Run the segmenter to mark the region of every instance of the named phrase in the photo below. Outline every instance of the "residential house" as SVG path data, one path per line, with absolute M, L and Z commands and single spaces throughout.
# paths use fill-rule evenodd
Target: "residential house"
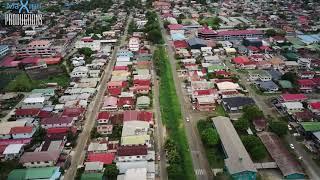
M 119 146 L 117 150 L 117 161 L 122 162 L 139 161 L 143 161 L 147 160 L 148 150 L 146 145 L 135 145 L 131 146 Z
M 37 117 L 40 112 L 40 109 L 38 108 L 34 108 L 30 109 L 16 109 L 15 112 L 14 116 L 17 118 L 25 118 L 29 117 L 32 118 Z
M 46 179 L 50 180 L 59 179 L 61 175 L 60 168 L 61 167 L 38 167 L 36 168 L 17 169 L 12 170 L 9 174 L 8 176 L 8 180 L 13 180 L 24 179 L 33 180 Z
M 88 73 L 89 71 L 88 67 L 84 66 L 78 66 L 80 67 L 75 67 L 70 74 L 71 79 L 72 78 L 76 78 L 80 77 L 82 78 L 86 78 L 88 77 Z
M 87 151 L 89 152 L 87 153 L 106 153 L 108 149 L 108 146 L 106 142 L 104 143 L 100 142 L 102 143 L 98 142 L 91 142 L 88 147 Z
M 272 79 L 272 77 L 267 71 L 263 70 L 251 70 L 253 71 L 249 71 L 249 79 L 252 81 L 271 81 Z
M 60 151 L 38 151 L 40 152 L 34 151 L 36 152 L 25 152 L 21 157 L 19 162 L 25 167 L 27 168 L 40 167 L 47 167 L 56 165 L 57 162 L 60 155 Z
M 222 104 L 224 108 L 226 111 L 231 113 L 236 112 L 240 112 L 243 108 L 245 106 L 250 105 L 254 105 L 255 103 L 255 102 L 252 98 L 248 97 L 242 97 L 240 96 L 238 97 L 222 98 Z
M 316 85 L 314 81 L 310 79 L 302 79 L 298 80 L 299 89 L 300 91 L 305 93 L 309 93 L 313 91 Z
M 103 162 L 85 162 L 84 165 L 85 163 L 85 167 L 84 171 L 88 173 L 97 173 L 102 172 L 104 171 Z
M 278 98 L 279 102 L 302 102 L 308 99 L 308 97 L 304 94 L 283 94 Z
M 112 153 L 88 153 L 87 157 L 86 162 L 101 162 L 105 165 L 109 165 L 112 164 L 115 158 L 115 155 Z
M 308 104 L 308 108 L 311 112 L 315 114 L 320 115 L 320 102 L 318 101 L 314 101 L 316 102 L 309 102 Z
M 28 138 L 32 138 L 36 130 L 36 127 L 32 126 L 15 126 L 17 127 L 12 127 L 10 131 L 10 133 L 13 139 L 19 139 Z
M 279 89 L 278 85 L 272 81 L 260 81 L 262 82 L 257 82 L 259 89 L 262 89 L 260 90 L 266 93 L 274 93 L 278 91 Z
M 74 122 L 74 118 L 72 117 L 55 116 L 50 116 L 52 117 L 44 118 L 41 121 L 41 127 L 46 129 L 50 128 L 67 127 L 72 127 Z
M 21 108 L 24 109 L 29 109 L 42 108 L 45 104 L 45 97 L 28 97 L 26 98 L 22 101 L 22 103 Z
M 141 96 L 137 98 L 136 107 L 139 109 L 145 109 L 149 108 L 150 104 L 150 98 L 147 96 Z
M 283 110 L 289 114 L 292 114 L 296 112 L 302 112 L 304 109 L 303 104 L 300 102 L 283 102 L 285 103 L 281 103 Z
M 20 158 L 20 157 L 24 151 L 23 146 L 25 145 L 23 144 L 12 144 L 8 145 L 5 149 L 2 154 L 6 157 L 3 158 L 6 160 L 11 160 Z
M 110 117 L 110 113 L 106 112 L 100 112 L 98 115 L 97 121 L 98 123 L 97 128 L 97 132 L 99 132 L 101 134 L 111 134 L 113 129 L 113 125 L 109 119 Z
M 129 50 L 135 52 L 139 50 L 140 46 L 140 42 L 139 38 L 133 37 L 132 36 L 129 40 L 129 45 L 128 43 L 129 49 Z
M 105 96 L 104 98 L 104 102 L 102 107 L 101 110 L 108 111 L 114 111 L 118 110 L 118 98 L 111 96 Z

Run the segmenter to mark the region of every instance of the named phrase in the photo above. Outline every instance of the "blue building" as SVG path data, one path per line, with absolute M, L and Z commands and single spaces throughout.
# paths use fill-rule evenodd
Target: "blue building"
M 7 45 L 0 45 L 0 57 L 2 57 L 8 54 L 9 52 L 9 46 Z

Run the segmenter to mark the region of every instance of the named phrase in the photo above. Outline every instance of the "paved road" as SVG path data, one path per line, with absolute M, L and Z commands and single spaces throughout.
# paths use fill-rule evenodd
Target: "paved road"
M 160 171 L 159 173 L 160 179 L 165 180 L 169 179 L 168 178 L 166 167 L 166 158 L 165 153 L 164 146 L 166 135 L 165 128 L 164 128 L 162 123 L 160 107 L 159 100 L 159 83 L 157 79 L 156 81 L 156 74 L 154 70 L 153 73 L 153 95 L 154 93 L 153 104 L 154 109 L 156 124 L 155 130 L 156 144 L 156 151 L 159 156 L 160 154 L 160 163 L 158 160 L 158 163 Z
M 183 120 L 189 145 L 189 148 L 191 155 L 193 163 L 194 171 L 198 180 L 203 180 L 212 179 L 213 175 L 206 157 L 203 145 L 201 141 L 200 137 L 196 128 L 197 121 L 201 118 L 198 113 L 194 113 L 192 110 L 191 105 L 188 99 L 185 100 L 184 91 L 181 85 L 183 80 L 179 78 L 176 69 L 176 61 L 174 57 L 174 52 L 168 40 L 168 36 L 164 27 L 163 26 L 163 22 L 159 15 L 158 17 L 160 20 L 161 29 L 166 45 L 169 61 L 170 59 L 171 66 L 177 94 L 180 102 Z M 186 122 L 185 120 L 186 116 L 190 118 L 190 122 Z
M 302 157 L 302 163 L 304 166 L 306 171 L 310 178 L 316 180 L 316 179 L 320 179 L 320 169 L 317 165 L 312 159 L 310 155 L 305 150 L 302 146 L 304 145 L 300 142 L 296 141 L 295 137 L 292 136 L 292 134 L 288 134 L 285 138 L 288 144 L 293 144 L 295 147 L 295 151 L 297 155 Z M 258 107 L 263 110 L 264 114 L 271 117 L 276 119 L 279 118 L 279 113 L 273 107 L 269 106 L 266 102 L 267 99 L 273 97 L 271 96 L 261 96 L 254 92 L 247 81 L 247 75 L 239 73 L 235 70 L 234 66 L 228 62 L 226 62 L 226 64 L 229 68 L 235 72 L 237 72 L 237 74 L 240 78 L 243 85 L 245 86 L 249 93 L 249 96 L 253 98 L 255 101 Z
M 92 102 L 90 104 L 87 110 L 85 125 L 83 126 L 83 130 L 79 136 L 78 138 L 77 145 L 73 151 L 71 165 L 68 170 L 64 175 L 64 179 L 68 180 L 72 180 L 75 177 L 78 166 L 83 164 L 84 159 L 86 150 L 85 149 L 87 143 L 90 137 L 90 133 L 95 124 L 95 120 L 98 114 L 101 105 L 103 100 L 104 92 L 105 92 L 107 83 L 110 79 L 113 67 L 116 61 L 116 53 L 119 47 L 117 45 L 114 49 L 111 60 L 105 69 L 105 73 L 104 73 L 100 84 L 98 88 L 98 91 Z M 132 17 L 130 15 L 126 25 L 125 31 L 120 41 L 120 46 L 125 43 L 125 40 L 127 35 L 128 25 Z

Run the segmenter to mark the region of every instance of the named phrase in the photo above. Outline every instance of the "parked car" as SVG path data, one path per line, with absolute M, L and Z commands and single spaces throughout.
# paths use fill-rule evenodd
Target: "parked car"
M 292 149 L 296 149 L 295 148 L 293 144 L 290 144 L 290 148 Z

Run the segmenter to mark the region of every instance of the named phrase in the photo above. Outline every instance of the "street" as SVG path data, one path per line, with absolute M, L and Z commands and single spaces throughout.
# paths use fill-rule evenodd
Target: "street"
M 96 95 L 90 104 L 87 110 L 87 112 L 85 118 L 85 123 L 83 127 L 83 131 L 80 134 L 78 138 L 77 145 L 73 150 L 71 165 L 67 171 L 64 175 L 64 179 L 68 180 L 72 180 L 75 176 L 77 171 L 78 166 L 82 164 L 84 160 L 85 156 L 85 149 L 87 142 L 90 137 L 90 133 L 95 124 L 95 121 L 97 116 L 100 109 L 99 107 L 100 107 L 103 101 L 104 94 L 106 90 L 107 84 L 111 76 L 112 70 L 116 61 L 116 54 L 119 47 L 123 45 L 124 45 L 127 34 L 128 26 L 131 19 L 131 15 L 129 15 L 126 26 L 125 31 L 120 40 L 120 46 L 116 46 L 115 47 L 110 61 L 104 71 L 105 71 L 102 78 Z
M 168 40 L 168 36 L 164 27 L 163 22 L 158 14 L 158 18 L 160 23 L 162 35 L 165 41 L 167 53 L 168 53 L 168 58 L 170 61 L 173 76 L 175 84 L 176 90 L 177 95 L 180 102 L 182 115 L 183 119 L 182 120 L 185 127 L 187 139 L 189 144 L 189 148 L 191 155 L 193 163 L 194 171 L 197 179 L 202 180 L 212 179 L 213 175 L 211 169 L 207 160 L 205 150 L 199 135 L 196 127 L 197 123 L 201 118 L 198 113 L 194 113 L 191 107 L 191 103 L 187 100 L 185 100 L 184 91 L 181 85 L 183 80 L 179 78 L 176 69 L 176 61 L 174 57 L 174 52 Z M 185 120 L 188 116 L 190 118 L 190 122 L 186 122 Z

